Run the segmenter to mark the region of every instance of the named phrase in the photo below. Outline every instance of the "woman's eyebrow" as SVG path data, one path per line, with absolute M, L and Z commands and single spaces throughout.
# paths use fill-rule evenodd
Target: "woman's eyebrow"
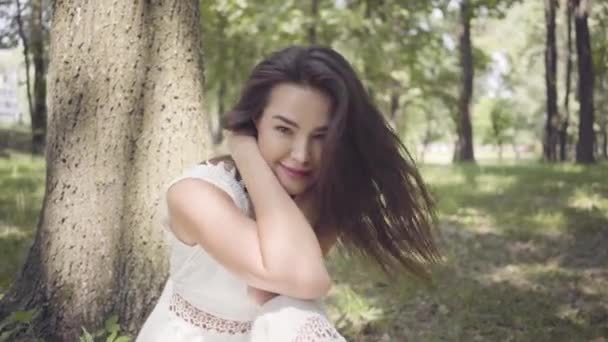
M 274 116 L 273 114 L 273 118 L 279 119 L 279 120 L 284 122 L 284 123 L 288 124 L 297 128 L 299 128 L 299 125 L 293 121 L 279 114 L 275 114 Z
M 274 114 L 273 117 L 283 122 L 296 128 L 300 128 L 298 124 L 295 122 L 289 119 L 284 116 L 279 114 Z M 326 131 L 328 130 L 328 126 L 326 125 L 314 129 L 316 130 L 314 131 Z

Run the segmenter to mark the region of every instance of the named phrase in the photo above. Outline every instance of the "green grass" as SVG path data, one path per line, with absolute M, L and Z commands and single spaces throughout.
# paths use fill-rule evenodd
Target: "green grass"
M 370 265 L 334 255 L 331 264 L 337 284 L 327 302 L 331 316 L 341 330 L 354 341 L 514 341 L 588 341 L 608 334 L 608 168 L 606 164 L 590 167 L 529 163 L 514 165 L 424 166 L 422 172 L 438 201 L 440 241 L 446 262 L 436 268 L 432 286 L 425 286 L 402 274 L 389 281 Z
M 608 334 L 608 164 L 588 167 L 526 163 L 510 165 L 423 166 L 422 171 L 438 201 L 440 242 L 446 262 L 436 267 L 433 285 L 426 286 L 404 274 L 396 274 L 389 280 L 367 261 L 350 259 L 335 253 L 328 264 L 337 283 L 327 299 L 328 312 L 340 330 L 352 341 L 589 341 Z M 0 160 L 0 293 L 5 290 L 20 267 L 32 239 L 42 201 L 44 181 L 44 163 L 42 159 L 19 155 Z
M 31 244 L 38 218 L 44 192 L 44 185 L 45 169 L 43 157 L 32 157 L 20 154 L 12 154 L 10 159 L 0 158 L 0 267 L 0 295 L 6 290 L 21 267 L 28 249 Z

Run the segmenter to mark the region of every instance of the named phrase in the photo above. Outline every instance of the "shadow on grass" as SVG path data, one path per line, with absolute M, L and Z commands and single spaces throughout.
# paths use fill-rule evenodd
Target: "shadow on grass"
M 429 289 L 403 275 L 388 280 L 368 265 L 362 266 L 359 261 L 336 258 L 331 266 L 338 285 L 328 301 L 333 316 L 344 333 L 354 341 L 586 341 L 608 334 L 608 238 L 608 183 L 604 180 L 608 172 L 608 165 L 590 166 L 529 164 L 513 166 L 475 166 L 425 167 L 423 171 L 439 201 L 441 240 L 447 263 L 437 267 L 434 285 Z
M 17 152 L 26 154 L 31 152 L 31 131 L 26 127 L 0 127 L 0 152 L 6 150 L 12 150 Z
M 519 243 L 501 235 L 489 233 L 475 233 L 466 235 L 454 233 L 447 236 L 450 246 L 446 248 L 447 262 L 436 269 L 434 285 L 429 288 L 404 275 L 388 280 L 377 271 L 353 266 L 353 261 L 335 261 L 332 270 L 338 284 L 328 301 L 339 328 L 352 341 L 435 341 L 587 341 L 608 334 L 608 309 L 605 305 L 607 297 L 608 274 L 600 272 L 594 274 L 581 270 L 573 271 L 544 260 L 542 247 L 533 247 L 528 243 Z M 351 292 L 357 293 L 360 298 L 356 298 Z
M 581 267 L 596 267 L 608 265 L 608 251 L 602 246 L 608 246 L 608 183 L 606 179 L 608 168 L 606 164 L 586 168 L 573 165 L 535 165 L 508 167 L 480 167 L 468 165 L 464 167 L 452 167 L 454 171 L 463 173 L 466 181 L 431 185 L 438 195 L 440 215 L 443 221 L 466 230 L 495 232 L 522 242 L 529 241 L 540 249 L 537 254 L 537 258 L 548 258 L 560 255 L 564 266 Z

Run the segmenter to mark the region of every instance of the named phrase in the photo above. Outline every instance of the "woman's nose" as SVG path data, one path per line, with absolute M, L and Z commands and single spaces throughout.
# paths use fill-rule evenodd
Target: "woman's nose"
M 292 158 L 299 163 L 304 164 L 308 162 L 310 157 L 310 150 L 309 143 L 307 139 L 300 139 L 295 141 L 292 147 L 291 154 Z

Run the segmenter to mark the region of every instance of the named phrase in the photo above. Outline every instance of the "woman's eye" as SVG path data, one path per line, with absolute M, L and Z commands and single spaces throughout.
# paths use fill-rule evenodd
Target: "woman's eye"
M 286 127 L 282 126 L 277 126 L 275 129 L 281 133 L 282 133 L 286 134 L 290 132 L 290 129 Z
M 318 140 L 324 140 L 325 138 L 325 134 L 322 134 L 314 136 L 315 139 Z

